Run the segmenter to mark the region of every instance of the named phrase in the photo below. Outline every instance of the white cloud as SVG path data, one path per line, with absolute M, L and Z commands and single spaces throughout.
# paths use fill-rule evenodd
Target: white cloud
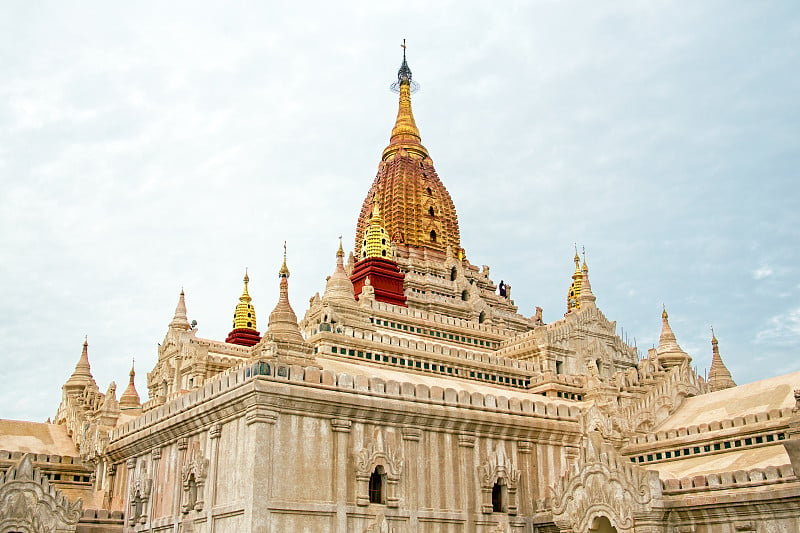
M 800 308 L 796 308 L 779 315 L 774 316 L 768 320 L 768 327 L 760 331 L 756 335 L 756 342 L 762 344 L 767 344 L 790 345 L 797 344 L 800 339 Z
M 773 270 L 767 266 L 763 266 L 753 271 L 753 278 L 756 280 L 760 280 L 769 277 L 773 274 Z

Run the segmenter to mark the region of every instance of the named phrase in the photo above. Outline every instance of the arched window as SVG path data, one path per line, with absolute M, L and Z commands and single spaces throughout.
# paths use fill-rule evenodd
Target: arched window
M 506 488 L 504 479 L 500 478 L 493 486 L 492 491 L 492 511 L 500 513 L 506 512 Z
M 435 242 L 437 241 L 437 237 L 436 232 L 432 230 L 430 233 L 430 238 L 431 242 Z
M 455 281 L 457 276 L 457 270 L 455 266 L 454 265 L 451 269 L 450 277 L 451 281 Z
M 429 209 L 428 211 L 430 216 L 435 216 L 435 213 L 433 207 L 429 207 Z
M 486 315 L 484 311 L 481 311 L 478 317 L 478 322 L 482 324 L 483 323 L 485 322 Z
M 466 289 L 462 291 L 461 297 L 463 301 L 467 301 L 469 297 L 469 294 L 467 290 Z
M 428 195 L 432 195 L 432 189 L 429 187 L 427 187 L 426 191 Z
M 383 467 L 379 465 L 375 469 L 373 473 L 371 474 L 369 484 L 369 503 L 385 504 L 385 496 L 384 492 L 385 480 L 385 471 Z

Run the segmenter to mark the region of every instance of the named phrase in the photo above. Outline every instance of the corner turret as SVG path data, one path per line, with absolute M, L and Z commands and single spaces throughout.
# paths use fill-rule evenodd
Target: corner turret
M 712 337 L 711 341 L 712 347 L 712 361 L 708 376 L 708 384 L 713 392 L 737 386 L 732 378 L 731 374 L 724 363 L 719 352 L 718 342 L 712 326 Z
M 284 243 L 284 254 L 283 263 L 279 272 L 280 284 L 280 290 L 278 302 L 269 317 L 268 327 L 261 342 L 256 348 L 254 355 L 277 359 L 286 363 L 305 365 L 314 364 L 313 349 L 303 338 L 299 328 L 297 317 L 290 304 L 288 293 L 288 279 L 290 275 L 286 258 L 286 247 Z
M 659 343 L 656 349 L 656 354 L 659 361 L 664 368 L 669 368 L 691 362 L 691 358 L 678 344 L 675 336 L 670 326 L 668 319 L 668 314 L 665 307 L 663 307 L 662 314 L 662 330 L 660 336 Z
M 125 411 L 130 414 L 133 411 L 141 411 L 141 401 L 135 386 L 135 370 L 133 364 L 129 373 L 129 383 L 119 400 L 119 407 L 121 411 Z

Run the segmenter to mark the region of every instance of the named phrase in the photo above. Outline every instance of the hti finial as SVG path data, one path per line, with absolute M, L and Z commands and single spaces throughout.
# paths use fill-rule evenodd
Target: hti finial
M 410 93 L 415 93 L 419 88 L 419 84 L 412 79 L 412 73 L 407 63 L 406 56 L 406 52 L 407 46 L 404 38 L 401 46 L 403 50 L 403 60 L 400 69 L 398 70 L 397 81 L 393 83 L 390 87 L 393 92 L 400 92 L 400 87 L 403 85 L 408 85 Z
M 283 263 L 279 273 L 279 277 L 288 278 L 290 273 L 287 264 L 287 244 L 284 240 L 284 252 Z

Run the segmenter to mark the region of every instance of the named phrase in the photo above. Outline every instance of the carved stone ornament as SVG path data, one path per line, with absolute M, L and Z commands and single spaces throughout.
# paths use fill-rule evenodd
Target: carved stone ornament
M 571 531 L 587 531 L 596 517 L 606 516 L 619 533 L 633 533 L 636 515 L 650 512 L 653 500 L 661 498 L 661 486 L 656 472 L 647 471 L 618 455 L 613 447 L 603 441 L 599 431 L 592 431 L 585 440 L 579 461 L 561 477 L 553 489 L 553 520 L 560 529 Z
M 396 533 L 396 528 L 390 527 L 383 513 L 379 513 L 376 517 L 368 526 L 364 531 L 364 533 Z
M 130 484 L 128 509 L 129 523 L 132 526 L 138 523 L 144 524 L 147 520 L 147 505 L 151 495 L 153 482 L 147 473 L 146 464 L 142 463 L 141 467 L 135 475 Z
M 198 442 L 192 442 L 191 451 L 187 455 L 187 460 L 183 466 L 181 471 L 182 475 L 182 510 L 185 514 L 193 510 L 198 511 L 202 511 L 204 504 L 204 488 L 208 472 L 209 460 L 202 456 Z
M 493 512 L 492 497 L 493 486 L 497 483 L 501 483 L 505 485 L 507 491 L 508 501 L 506 509 L 509 515 L 516 515 L 518 509 L 517 498 L 517 490 L 520 477 L 520 472 L 507 454 L 504 443 L 498 443 L 492 453 L 486 457 L 477 467 L 479 476 L 481 496 L 481 506 L 482 512 L 488 514 Z
M 376 431 L 373 439 L 369 439 L 356 455 L 357 505 L 362 506 L 369 505 L 369 481 L 372 474 L 378 466 L 382 466 L 386 474 L 386 507 L 399 507 L 398 483 L 403 469 L 404 462 L 402 458 L 393 446 L 387 443 L 383 431 Z
M 61 533 L 74 532 L 81 515 L 82 503 L 81 498 L 73 503 L 42 476 L 38 468 L 34 468 L 29 454 L 25 454 L 17 464 L 11 467 L 4 473 L 0 473 L 0 531 L 16 531 L 26 533 L 51 532 Z

